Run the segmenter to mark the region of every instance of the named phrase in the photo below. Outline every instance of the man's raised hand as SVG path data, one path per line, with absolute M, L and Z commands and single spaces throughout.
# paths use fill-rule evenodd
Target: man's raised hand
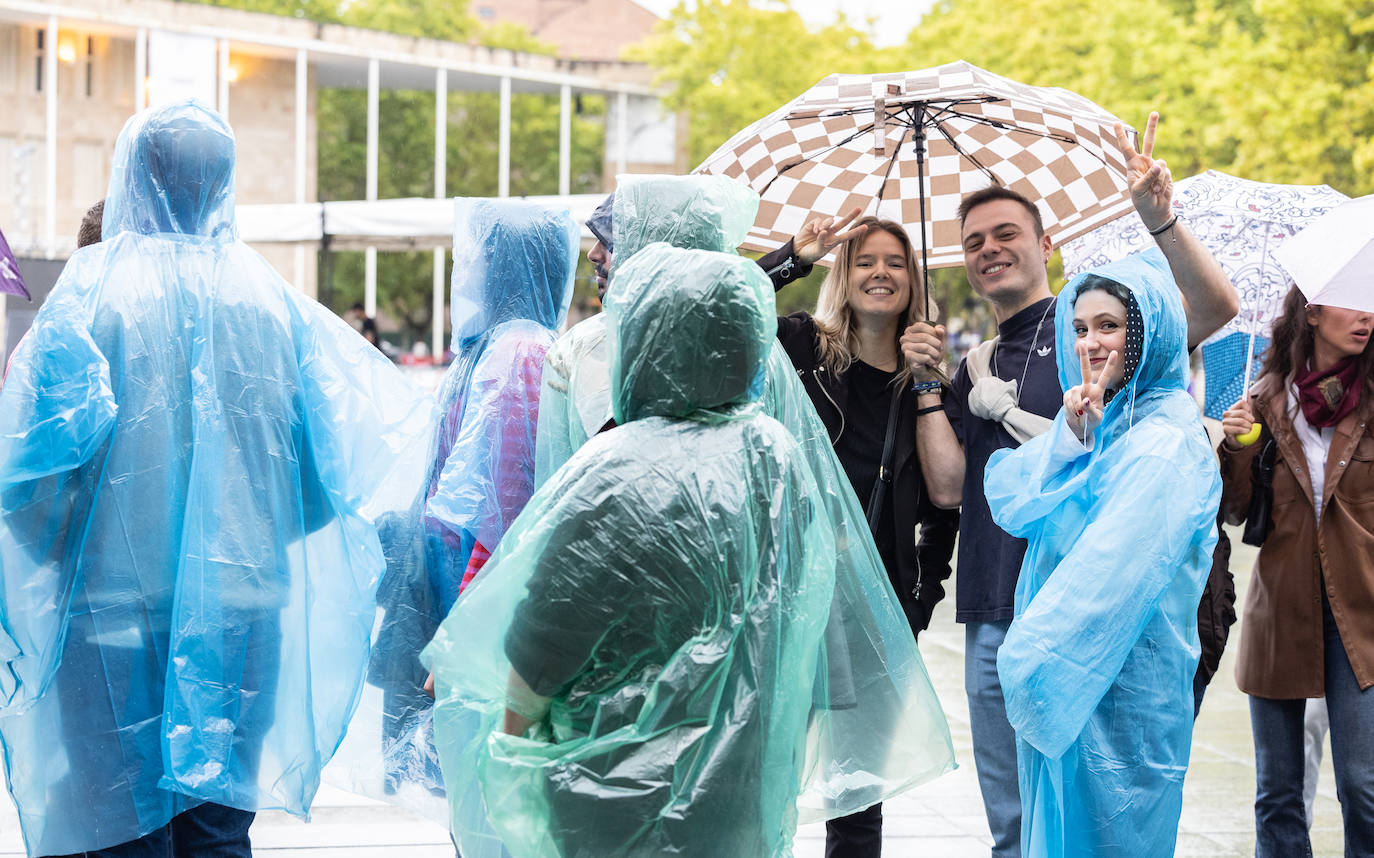
M 1156 129 L 1159 117 L 1158 112 L 1151 112 L 1147 120 L 1140 153 L 1136 151 L 1123 125 L 1119 122 L 1115 123 L 1114 130 L 1117 146 L 1127 166 L 1127 179 L 1133 203 L 1147 229 L 1154 230 L 1165 224 L 1172 215 L 1172 177 L 1166 163 L 1153 157 Z

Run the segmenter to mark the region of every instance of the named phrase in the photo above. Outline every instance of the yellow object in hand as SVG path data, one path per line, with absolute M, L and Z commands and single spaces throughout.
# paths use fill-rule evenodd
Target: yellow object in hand
M 1249 431 L 1243 434 L 1236 436 L 1236 441 L 1243 446 L 1249 446 L 1255 443 L 1261 435 L 1262 427 L 1260 423 L 1254 422 Z

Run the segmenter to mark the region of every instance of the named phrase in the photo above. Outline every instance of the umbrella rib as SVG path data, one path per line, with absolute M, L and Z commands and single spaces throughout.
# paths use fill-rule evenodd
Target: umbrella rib
M 761 196 L 769 189 L 774 182 L 784 174 L 792 169 L 841 147 L 863 135 L 872 131 L 874 123 L 857 130 L 852 134 L 844 139 L 825 148 L 808 155 L 801 156 L 796 162 L 788 164 L 778 169 L 777 173 L 759 192 Z
M 949 143 L 955 152 L 970 162 L 981 172 L 999 186 L 1003 185 L 1000 179 L 986 166 L 957 143 L 953 136 L 938 119 L 932 118 L 932 123 L 935 127 Z

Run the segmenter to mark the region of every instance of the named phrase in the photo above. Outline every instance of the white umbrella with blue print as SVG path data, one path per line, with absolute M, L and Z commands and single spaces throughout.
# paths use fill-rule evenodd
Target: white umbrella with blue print
M 1247 180 L 1216 171 L 1208 171 L 1176 182 L 1172 206 L 1222 266 L 1238 291 L 1241 311 L 1202 345 L 1206 379 L 1205 414 L 1216 419 L 1249 388 L 1255 353 L 1267 347 L 1269 331 L 1293 283 L 1276 253 L 1309 224 L 1347 200 L 1346 196 L 1325 185 L 1312 186 L 1272 184 Z M 1066 277 L 1156 245 L 1138 216 L 1132 213 L 1061 246 Z

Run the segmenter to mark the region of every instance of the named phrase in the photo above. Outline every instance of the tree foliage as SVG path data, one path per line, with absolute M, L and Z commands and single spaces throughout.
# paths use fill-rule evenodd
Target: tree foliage
M 674 87 L 671 105 L 691 112 L 693 163 L 699 163 L 743 126 L 772 111 L 829 73 L 914 70 L 961 59 L 1025 83 L 1075 90 L 1138 127 L 1152 109 L 1162 113 L 1156 153 L 1167 160 L 1176 178 L 1213 168 L 1259 181 L 1330 185 L 1352 196 L 1374 192 L 1374 0 L 1019 0 L 941 0 L 900 45 L 875 49 L 868 34 L 842 17 L 826 27 L 808 28 L 786 0 L 702 0 L 678 5 L 652 37 L 634 49 L 634 56 L 652 64 L 662 82 Z M 935 295 L 947 294 L 951 310 L 958 312 L 968 293 L 962 277 L 935 272 Z

